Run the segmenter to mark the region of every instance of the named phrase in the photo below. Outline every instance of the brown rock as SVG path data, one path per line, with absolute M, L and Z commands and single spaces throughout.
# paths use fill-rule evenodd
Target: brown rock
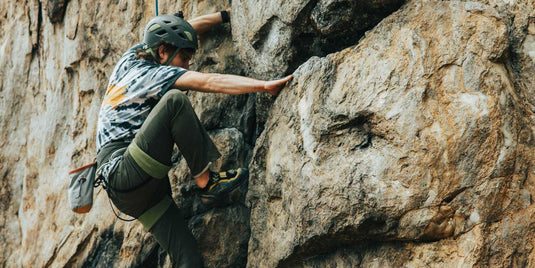
M 245 203 L 243 188 L 234 205 L 207 210 L 196 199 L 189 172 L 182 159 L 171 173 L 175 200 L 183 208 L 204 255 L 206 267 L 402 267 L 471 266 L 480 267 L 535 267 L 532 196 L 535 192 L 533 118 L 535 99 L 535 4 L 533 0 L 427 1 L 382 1 L 308 0 L 274 1 L 232 0 L 232 24 L 219 27 L 200 39 L 200 50 L 194 60 L 196 71 L 252 75 L 256 78 L 272 78 L 295 72 L 294 80 L 276 99 L 265 95 L 228 96 L 188 93 L 196 111 L 224 155 L 213 169 L 250 166 L 252 173 Z M 68 170 L 93 160 L 98 109 L 105 91 L 109 75 L 121 53 L 141 39 L 143 27 L 155 13 L 152 1 L 22 1 L 0 0 L 0 176 L 0 267 L 170 267 L 170 262 L 153 238 L 140 224 L 117 221 L 103 189 L 96 190 L 94 209 L 82 217 L 69 211 L 66 189 Z M 225 9 L 230 2 L 221 0 L 160 1 L 160 14 L 184 10 L 187 18 Z
M 248 265 L 252 267 L 293 266 L 312 256 L 327 254 L 349 247 L 360 247 L 360 262 L 352 265 L 392 264 L 404 266 L 412 262 L 401 254 L 383 255 L 376 260 L 365 257 L 374 254 L 372 244 L 388 245 L 396 242 L 415 243 L 458 238 L 448 245 L 448 251 L 461 252 L 475 226 L 498 220 L 521 207 L 517 200 L 523 183 L 518 179 L 530 176 L 531 156 L 531 142 L 517 142 L 520 135 L 528 135 L 530 141 L 532 134 L 522 134 L 523 125 L 530 120 L 523 101 L 518 99 L 506 63 L 506 54 L 509 44 L 508 27 L 497 11 L 481 3 L 439 2 L 411 2 L 401 10 L 383 21 L 356 46 L 320 59 L 313 58 L 299 68 L 290 86 L 277 98 L 266 125 L 266 130 L 258 140 L 251 166 L 252 174 L 248 196 L 251 203 L 251 236 Z M 491 256 L 482 254 L 477 256 L 463 255 L 451 260 L 443 260 L 445 264 L 476 263 Z M 475 229 L 480 241 L 486 240 L 484 227 Z M 393 251 L 402 252 L 409 244 L 394 247 Z M 440 254 L 446 249 L 439 247 L 435 251 Z

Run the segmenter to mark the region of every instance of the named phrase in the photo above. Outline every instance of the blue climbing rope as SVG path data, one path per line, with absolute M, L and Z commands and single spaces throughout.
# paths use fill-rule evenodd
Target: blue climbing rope
M 158 0 L 155 0 L 155 8 L 156 16 L 158 16 Z

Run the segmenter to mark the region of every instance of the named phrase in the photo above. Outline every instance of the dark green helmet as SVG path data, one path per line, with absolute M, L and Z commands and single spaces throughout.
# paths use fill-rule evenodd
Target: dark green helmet
M 172 44 L 178 48 L 188 48 L 196 50 L 198 46 L 197 36 L 195 31 L 191 25 L 185 20 L 177 15 L 163 15 L 157 16 L 150 20 L 144 31 L 144 39 L 143 41 L 147 48 L 145 49 L 154 48 L 164 43 Z

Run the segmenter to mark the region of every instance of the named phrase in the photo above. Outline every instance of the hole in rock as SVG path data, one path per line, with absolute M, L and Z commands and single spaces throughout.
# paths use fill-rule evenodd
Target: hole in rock
M 313 56 L 323 57 L 331 53 L 339 51 L 357 44 L 360 39 L 364 36 L 365 32 L 373 28 L 382 20 L 400 8 L 407 1 L 403 0 L 356 1 L 350 0 L 328 1 L 317 0 L 310 2 L 301 12 L 293 24 L 292 47 L 296 52 L 293 57 L 289 62 L 288 74 L 293 72 L 303 63 Z

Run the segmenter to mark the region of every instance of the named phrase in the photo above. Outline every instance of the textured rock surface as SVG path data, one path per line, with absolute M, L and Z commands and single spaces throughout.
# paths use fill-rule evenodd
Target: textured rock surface
M 297 67 L 312 56 L 323 56 L 349 46 L 355 45 L 365 31 L 369 29 L 400 6 L 405 0 L 352 1 L 344 0 L 309 0 L 295 1 L 275 0 L 271 1 L 253 0 L 236 0 L 232 2 L 233 11 L 232 18 L 235 22 L 232 29 L 233 37 L 238 56 L 244 64 L 247 73 L 256 77 L 267 79 L 277 78 L 284 74 L 292 73 Z M 272 104 L 272 98 L 265 96 L 257 96 L 255 103 L 257 107 L 255 137 L 263 131 L 263 126 L 267 119 L 267 112 Z
M 508 1 L 496 0 L 483 0 L 479 2 L 485 3 L 493 7 L 497 10 L 506 18 L 505 22 L 509 27 L 510 54 L 508 60 L 508 64 L 515 76 L 515 88 L 523 90 L 518 90 L 520 95 L 525 96 L 534 110 L 535 98 L 535 78 L 532 74 L 535 72 L 534 67 L 535 57 L 534 53 L 535 43 L 535 4 L 533 0 Z
M 232 5 L 234 12 L 232 18 L 244 23 L 235 23 L 232 30 L 236 40 L 238 54 L 252 73 L 271 78 L 277 77 L 279 73 L 292 72 L 311 56 L 322 56 L 356 44 L 362 33 L 377 23 L 383 18 L 398 8 L 405 1 L 399 0 L 360 1 L 336 0 L 315 0 L 293 1 L 276 0 L 272 1 L 248 0 L 234 0 Z
M 275 78 L 295 71 L 295 78 L 276 99 L 263 95 L 225 96 L 188 92 L 197 113 L 224 155 L 213 168 L 251 167 L 250 186 L 242 188 L 234 205 L 208 210 L 199 204 L 185 164 L 178 153 L 176 167 L 170 174 L 175 200 L 183 208 L 201 248 L 207 267 L 378 267 L 421 266 L 535 267 L 534 212 L 535 176 L 533 166 L 534 145 L 535 69 L 535 3 L 531 0 L 429 1 L 381 1 L 311 0 L 272 1 L 233 0 L 232 25 L 220 26 L 200 40 L 200 49 L 194 60 L 196 70 L 251 75 L 258 78 Z M 0 1 L 0 208 L 0 267 L 169 267 L 169 259 L 140 224 L 117 221 L 102 190 L 96 192 L 94 209 L 84 217 L 69 212 L 66 190 L 67 170 L 93 160 L 97 113 L 112 67 L 123 52 L 141 38 L 143 27 L 154 13 L 154 1 L 6 0 Z M 229 0 L 160 1 L 160 14 L 184 10 L 187 18 L 228 8 Z
M 87 216 L 76 215 L 69 211 L 66 192 L 66 174 L 71 168 L 91 161 L 95 152 L 96 117 L 109 75 L 116 61 L 124 51 L 140 39 L 143 27 L 154 13 L 153 3 L 138 1 L 95 2 L 87 1 L 51 1 L 4 1 L 0 3 L 1 45 L 0 61 L 3 66 L 0 70 L 1 146 L 0 161 L 1 185 L 0 240 L 4 246 L 0 254 L 0 266 L 14 267 L 71 266 L 85 266 L 118 267 L 168 265 L 152 237 L 137 223 L 125 223 L 116 219 L 102 190 L 95 193 L 95 206 Z M 230 166 L 244 163 L 251 145 L 243 144 L 244 138 L 239 130 L 224 130 L 235 126 L 245 133 L 249 119 L 247 101 L 248 97 L 204 96 L 191 94 L 191 98 L 208 128 L 214 130 L 215 140 L 226 157 L 220 164 Z M 248 238 L 248 210 L 241 206 L 230 208 L 203 212 L 189 221 L 200 241 L 205 241 L 203 248 L 216 245 L 226 249 L 206 260 L 207 267 L 224 267 L 228 263 L 245 262 Z M 215 36 L 201 39 L 203 62 L 197 61 L 197 68 L 204 71 L 241 72 L 231 45 L 222 47 L 220 43 L 231 43 L 229 26 L 214 29 Z M 228 6 L 228 1 L 188 1 L 181 3 L 160 0 L 160 13 L 173 12 L 182 9 L 190 17 L 220 10 Z M 204 230 L 215 224 L 210 220 L 243 222 L 239 238 L 224 225 L 219 235 Z M 228 107 L 236 110 L 232 116 L 240 120 L 210 118 L 217 114 L 224 114 Z M 236 150 L 245 150 L 244 154 L 236 155 Z M 201 109 L 208 103 L 212 104 L 211 108 Z M 214 244 L 214 239 L 220 239 L 222 244 Z
M 488 264 L 489 257 L 501 264 L 515 249 L 515 245 L 507 245 L 502 252 L 484 252 L 494 240 L 488 236 L 489 231 L 510 214 L 523 213 L 531 204 L 529 179 L 533 176 L 532 160 L 533 136 L 529 111 L 524 101 L 518 96 L 506 65 L 509 42 L 508 28 L 497 11 L 479 3 L 439 2 L 412 2 L 379 24 L 355 47 L 321 58 L 311 59 L 296 71 L 294 81 L 277 99 L 272 109 L 264 132 L 257 142 L 251 167 L 253 174 L 250 179 L 249 198 L 251 205 L 251 238 L 249 246 L 249 267 L 292 266 L 312 256 L 328 253 L 337 248 L 375 244 L 403 243 L 392 248 L 390 253 L 398 253 L 410 247 L 417 252 L 417 243 L 453 240 L 447 246 L 421 250 L 427 253 L 435 251 L 446 266 Z M 365 247 L 360 249 L 348 266 L 377 264 L 395 266 L 412 264 L 405 254 L 378 255 Z M 457 258 L 447 258 L 446 250 L 460 253 Z M 530 256 L 524 255 L 521 263 L 527 264 Z M 478 251 L 466 254 L 464 248 Z M 427 264 L 418 259 L 414 264 Z M 517 244 L 523 250 L 526 244 Z

